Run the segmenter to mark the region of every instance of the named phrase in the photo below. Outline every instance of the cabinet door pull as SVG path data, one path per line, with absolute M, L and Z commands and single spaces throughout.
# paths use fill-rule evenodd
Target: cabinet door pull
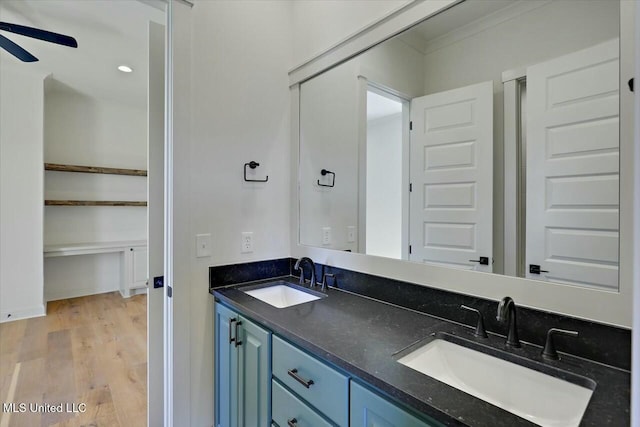
M 288 427 L 297 427 L 297 422 L 296 418 L 291 418 L 293 419 L 287 420 Z
M 239 326 L 243 323 L 242 322 L 238 320 L 235 325 L 235 347 L 237 347 L 241 345 L 242 343 L 239 338 L 238 331 Z
M 288 375 L 292 377 L 297 381 L 308 389 L 312 385 L 314 384 L 314 381 L 310 379 L 309 380 L 305 380 L 297 374 L 298 370 L 296 369 L 292 369 L 287 371 Z
M 235 339 L 232 335 L 232 324 L 238 320 L 234 318 L 233 318 L 229 320 L 229 342 L 230 344 L 234 342 L 235 340 Z M 237 335 L 237 332 L 236 333 Z

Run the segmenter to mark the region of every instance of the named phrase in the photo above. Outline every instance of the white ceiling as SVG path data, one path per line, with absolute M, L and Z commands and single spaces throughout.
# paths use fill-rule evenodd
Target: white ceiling
M 39 28 L 72 36 L 79 42 L 77 50 L 2 31 L 2 35 L 17 43 L 39 59 L 36 63 L 23 63 L 0 48 L 0 63 L 14 64 L 18 67 L 31 68 L 43 73 L 51 73 L 52 81 L 47 83 L 47 90 L 71 90 L 85 95 L 146 109 L 148 60 L 147 56 L 148 22 L 153 21 L 163 24 L 165 19 L 164 12 L 144 0 L 108 1 L 98 0 L 1 0 L 0 5 L 0 20 Z M 127 64 L 135 71 L 127 74 L 117 70 L 117 65 Z
M 367 91 L 367 120 L 370 121 L 400 113 L 402 112 L 402 103 L 380 95 L 371 91 Z

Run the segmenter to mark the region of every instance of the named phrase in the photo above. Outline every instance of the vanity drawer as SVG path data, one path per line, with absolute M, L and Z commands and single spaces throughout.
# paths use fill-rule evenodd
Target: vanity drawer
M 272 419 L 278 426 L 283 427 L 295 426 L 298 427 L 332 427 L 332 425 L 321 417 L 321 416 L 274 380 L 272 380 Z
M 305 400 L 318 409 L 322 413 L 340 426 L 348 426 L 348 406 L 349 378 L 274 335 L 272 345 L 272 371 L 274 376 Z

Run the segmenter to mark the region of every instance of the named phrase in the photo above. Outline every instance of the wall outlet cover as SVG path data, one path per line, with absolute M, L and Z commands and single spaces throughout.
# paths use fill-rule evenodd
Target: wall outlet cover
M 253 232 L 242 232 L 241 237 L 241 253 L 252 253 L 253 251 Z
M 322 245 L 330 245 L 331 243 L 331 227 L 323 227 L 322 230 Z

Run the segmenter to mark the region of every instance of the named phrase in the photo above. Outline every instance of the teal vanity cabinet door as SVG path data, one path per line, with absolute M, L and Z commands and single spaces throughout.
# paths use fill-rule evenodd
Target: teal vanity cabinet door
M 428 422 L 419 419 L 382 397 L 374 393 L 355 382 L 351 381 L 350 427 L 441 427 L 441 424 L 434 421 Z
M 240 325 L 238 335 L 238 368 L 239 376 L 238 380 L 239 388 L 239 426 L 247 426 L 266 427 L 270 425 L 271 415 L 271 333 L 263 329 L 240 315 Z
M 271 333 L 226 307 L 215 303 L 215 422 L 217 427 L 241 427 L 246 426 L 265 427 L 270 425 L 271 393 Z
M 238 359 L 234 341 L 235 327 L 239 317 L 237 313 L 219 304 L 215 304 L 215 419 L 216 427 L 238 427 L 237 420 L 237 409 L 238 399 L 232 397 L 238 395 Z

